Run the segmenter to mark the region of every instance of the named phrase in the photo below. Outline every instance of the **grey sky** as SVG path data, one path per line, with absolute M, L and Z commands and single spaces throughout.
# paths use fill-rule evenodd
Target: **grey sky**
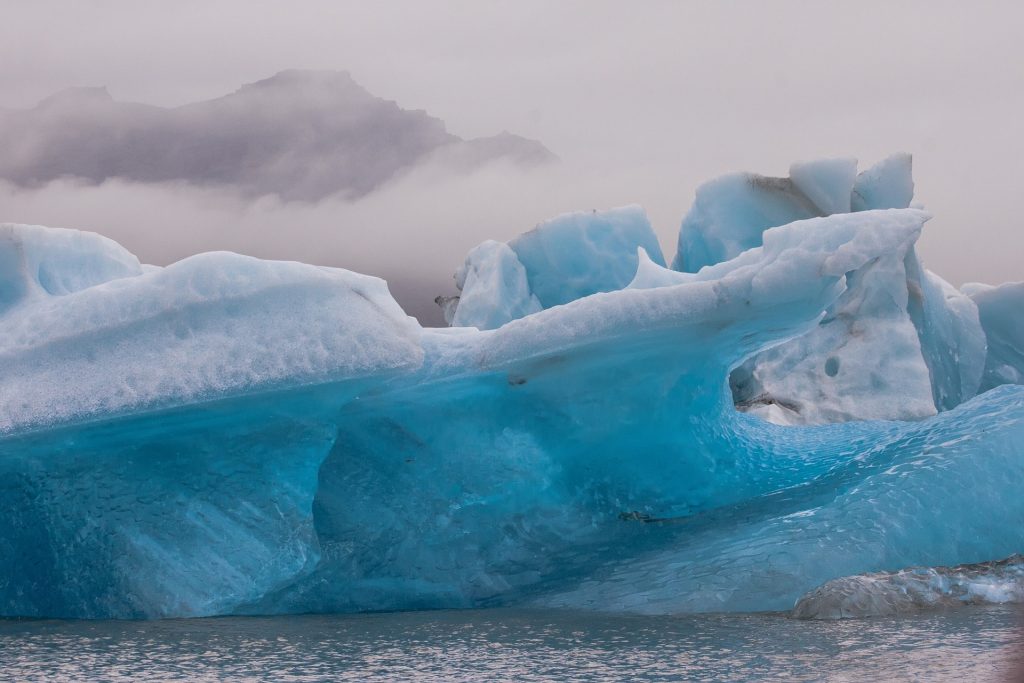
M 735 169 L 784 176 L 790 161 L 826 156 L 857 156 L 864 167 L 896 150 L 914 153 L 917 199 L 935 214 L 921 243 L 926 265 L 952 281 L 1024 279 L 1024 241 L 1016 201 L 1024 172 L 1024 44 L 1018 33 L 1024 13 L 1016 3 L 889 2 L 644 2 L 355 3 L 335 2 L 22 2 L 3 0 L 0 27 L 0 107 L 28 107 L 65 86 L 107 85 L 115 99 L 171 106 L 217 97 L 288 68 L 346 69 L 373 94 L 443 119 L 451 133 L 465 138 L 491 136 L 505 129 L 543 142 L 563 160 L 556 170 L 532 171 L 495 167 L 461 178 L 426 169 L 354 204 L 333 200 L 302 206 L 266 200 L 248 203 L 212 191 L 109 183 L 93 189 L 62 183 L 33 193 L 0 191 L 0 219 L 39 222 L 105 231 L 150 261 L 165 261 L 208 247 L 342 265 L 410 283 L 442 283 L 472 245 L 486 238 L 507 239 L 553 213 L 638 202 L 646 207 L 667 252 L 673 252 L 677 227 L 699 182 Z

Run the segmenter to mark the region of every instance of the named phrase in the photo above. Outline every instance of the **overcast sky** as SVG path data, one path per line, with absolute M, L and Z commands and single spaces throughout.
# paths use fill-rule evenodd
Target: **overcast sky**
M 921 242 L 926 265 L 953 282 L 1024 280 L 1024 237 L 1018 207 L 1024 167 L 1024 42 L 1019 38 L 1024 12 L 1017 3 L 909 2 L 472 2 L 394 3 L 203 1 L 0 2 L 0 107 L 24 108 L 65 87 L 106 85 L 115 99 L 173 106 L 220 96 L 288 68 L 344 69 L 373 94 L 441 118 L 453 134 L 470 139 L 508 131 L 542 141 L 562 162 L 544 170 L 495 165 L 466 176 L 425 167 L 358 201 L 287 202 L 237 197 L 220 189 L 110 182 L 95 188 L 60 182 L 38 190 L 0 190 L 0 219 L 86 228 L 109 234 L 150 262 L 164 263 L 200 250 L 216 248 L 337 265 L 386 276 L 414 309 L 436 283 L 441 290 L 469 247 L 486 238 L 508 239 L 545 218 L 564 211 L 640 203 L 646 207 L 667 253 L 674 252 L 676 230 L 699 182 L 736 169 L 784 176 L 790 162 L 826 156 L 856 156 L 864 167 L 895 151 L 913 152 L 917 199 L 935 214 Z

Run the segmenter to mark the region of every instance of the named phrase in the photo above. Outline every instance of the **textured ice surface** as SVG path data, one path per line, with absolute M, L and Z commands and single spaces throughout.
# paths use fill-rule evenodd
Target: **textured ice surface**
M 856 617 L 896 615 L 914 611 L 967 604 L 1024 603 L 1024 556 L 1017 554 L 1003 560 L 947 567 L 918 567 L 892 572 L 877 572 L 833 580 L 801 597 L 793 609 L 793 616 L 804 619 L 832 619 Z
M 980 322 L 978 307 L 973 301 L 940 277 L 922 267 L 915 253 L 911 250 L 906 259 L 908 300 L 908 313 L 916 328 L 921 346 L 921 353 L 930 376 L 935 407 L 939 410 L 950 409 L 976 395 L 979 389 L 985 364 L 987 341 Z
M 531 290 L 545 308 L 575 300 L 595 293 L 620 289 L 629 283 L 636 271 L 638 247 L 643 247 L 655 262 L 665 264 L 660 247 L 644 211 L 641 207 L 634 205 L 611 210 L 569 213 L 550 220 L 512 240 L 509 245 L 525 268 Z
M 858 175 L 854 184 L 850 200 L 851 210 L 856 211 L 872 209 L 903 208 L 909 206 L 913 198 L 914 186 L 912 175 L 912 157 L 908 154 L 903 153 L 890 156 Z
M 774 178 L 751 173 L 734 173 L 705 183 L 697 189 L 695 202 L 681 224 L 677 250 L 672 266 L 676 271 L 695 272 L 705 266 L 733 258 L 743 251 L 761 244 L 761 235 L 766 229 L 809 217 L 874 209 L 907 208 L 914 196 L 910 154 L 896 154 L 857 175 L 855 159 L 832 159 L 792 164 L 787 178 Z
M 851 209 L 851 195 L 857 175 L 857 160 L 850 158 L 795 163 L 790 167 L 789 177 L 796 189 L 803 193 L 823 214 L 848 213 Z M 905 208 L 903 207 L 871 207 L 875 208 Z
M 345 271 L 293 263 L 263 261 L 230 253 L 206 253 L 154 270 L 55 296 L 41 291 L 32 303 L 9 309 L 0 321 L 0 433 L 49 424 L 183 404 L 289 385 L 373 375 L 420 364 L 419 327 L 392 299 L 383 280 Z
M 599 292 L 611 291 L 623 288 L 633 279 L 637 269 L 637 250 L 642 247 L 650 258 L 664 266 L 664 261 L 659 244 L 643 209 L 636 205 L 603 211 L 567 213 L 545 222 L 505 244 L 489 241 L 473 249 L 454 276 L 461 295 L 451 323 L 456 326 L 472 326 L 482 329 L 492 329 L 514 319 Z
M 593 214 L 556 219 L 549 251 L 542 233 L 533 236 L 536 252 L 488 242 L 473 253 L 459 276 L 481 326 L 429 330 L 404 315 L 380 280 L 339 270 L 213 252 L 159 269 L 142 267 L 109 242 L 36 228 L 14 228 L 13 277 L 23 290 L 0 316 L 0 616 L 133 617 L 531 605 L 652 613 L 790 608 L 802 594 L 833 579 L 913 566 L 951 566 L 1019 553 L 1024 526 L 1024 386 L 1001 386 L 917 422 L 858 421 L 784 428 L 735 410 L 728 375 L 748 358 L 805 343 L 809 355 L 831 349 L 815 372 L 834 379 L 854 365 L 883 384 L 857 411 L 905 392 L 899 411 L 919 397 L 966 398 L 981 372 L 968 300 L 919 269 L 909 251 L 927 215 L 915 209 L 866 210 L 800 220 L 760 232 L 757 246 L 691 274 L 668 270 L 643 243 L 642 214 L 627 208 L 607 220 L 618 228 L 591 238 Z M 1015 298 L 1000 289 L 980 307 L 987 338 L 1008 340 L 988 360 L 1012 357 Z M 571 299 L 555 306 L 532 279 L 531 268 L 573 281 Z M 813 190 L 822 204 L 850 179 L 837 162 Z M 587 268 L 624 259 L 628 249 L 631 271 L 597 268 L 589 281 Z M 878 343 L 848 356 L 840 348 L 863 336 Z M 83 272 L 37 278 L 47 262 Z M 912 370 L 896 351 L 920 338 Z M 945 366 L 947 383 L 936 384 L 933 368 Z M 820 342 L 830 323 L 845 333 Z
M 679 235 L 677 251 L 672 264 L 672 269 L 688 272 L 697 272 L 703 267 L 731 259 L 746 250 L 760 245 L 765 230 L 798 220 L 825 215 L 795 184 L 790 178 L 774 178 L 748 173 L 733 173 L 705 183 L 697 189 L 694 204 L 683 220 Z
M 542 310 L 542 306 L 535 295 L 531 292 L 525 269 L 515 253 L 507 244 L 494 241 L 486 241 L 470 251 L 463 266 L 455 274 L 456 284 L 461 293 L 450 322 L 454 326 L 494 329 L 510 321 Z
M 40 296 L 57 296 L 72 293 L 111 280 L 140 274 L 142 269 L 136 257 L 115 242 L 94 233 L 26 225 L 0 224 L 0 315 L 12 307 Z
M 897 153 L 858 175 L 854 159 L 833 159 L 792 164 L 787 178 L 769 178 L 752 174 L 734 174 L 704 184 L 681 227 L 674 269 L 689 272 L 677 277 L 662 270 L 660 251 L 638 206 L 595 214 L 566 214 L 505 245 L 490 241 L 475 248 L 455 277 L 463 296 L 451 319 L 453 325 L 493 329 L 522 316 L 599 291 L 664 286 L 689 281 L 693 271 L 737 257 L 745 250 L 761 245 L 766 230 L 809 217 L 908 207 L 913 195 L 910 155 Z M 915 252 L 916 235 L 847 276 L 848 291 L 826 311 L 817 329 L 752 357 L 730 375 L 735 404 L 741 409 L 780 424 L 813 424 L 858 419 L 918 419 L 955 406 L 977 394 L 986 360 L 986 341 L 974 302 L 922 266 Z
M 1002 384 L 1024 384 L 1024 282 L 1006 284 L 996 287 L 974 283 L 965 285 L 963 289 L 977 305 L 979 316 L 987 341 L 987 354 L 981 386 L 983 391 Z
M 732 374 L 735 397 L 742 408 L 781 423 L 820 423 L 854 419 L 915 419 L 936 413 L 929 372 L 922 358 L 920 340 L 908 311 L 907 271 L 905 261 L 927 216 L 910 210 L 893 211 L 893 216 L 870 211 L 843 215 L 843 219 L 875 224 L 898 217 L 915 223 L 917 229 L 907 233 L 904 241 L 846 275 L 847 290 L 830 306 L 820 323 L 806 334 L 757 355 Z
M 1004 385 L 957 408 L 919 422 L 855 422 L 798 429 L 772 426 L 742 414 L 731 426 L 736 466 L 755 468 L 768 486 L 680 518 L 642 524 L 637 534 L 651 542 L 645 553 L 636 548 L 556 595 L 538 596 L 536 604 L 644 612 L 786 610 L 807 590 L 836 577 L 915 566 L 947 566 L 1009 556 L 1022 546 L 1020 527 L 1024 511 L 1017 484 L 1024 478 L 1024 456 L 1019 441 L 1024 433 L 1024 388 Z
M 830 308 L 815 331 L 750 358 L 731 375 L 735 401 L 741 409 L 781 424 L 823 423 L 855 419 L 917 419 L 955 406 L 977 394 L 985 357 L 985 341 L 974 302 L 922 267 L 914 249 L 915 235 L 904 244 L 847 276 L 849 288 Z M 855 159 L 839 159 L 793 164 L 788 178 L 767 178 L 750 174 L 727 176 L 698 188 L 696 202 L 682 225 L 674 268 L 689 271 L 729 258 L 762 242 L 764 231 L 802 217 L 809 212 L 822 215 L 908 207 L 913 195 L 910 156 L 901 154 L 887 158 L 857 176 Z

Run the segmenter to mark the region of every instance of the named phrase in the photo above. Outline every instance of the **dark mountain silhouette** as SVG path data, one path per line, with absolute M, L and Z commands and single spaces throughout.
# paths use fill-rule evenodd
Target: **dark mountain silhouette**
M 76 88 L 57 93 L 28 110 L 0 110 L 0 178 L 22 187 L 35 187 L 65 176 L 96 184 L 114 178 L 146 183 L 177 181 L 198 185 L 227 187 L 252 196 L 275 194 L 286 200 L 314 201 L 336 193 L 353 199 L 368 194 L 401 173 L 429 159 L 463 172 L 498 159 L 525 165 L 549 162 L 556 157 L 540 143 L 505 132 L 493 137 L 465 140 L 446 131 L 444 122 L 420 110 L 404 110 L 394 102 L 375 97 L 344 72 L 288 70 L 219 98 L 173 108 L 115 101 L 104 88 Z

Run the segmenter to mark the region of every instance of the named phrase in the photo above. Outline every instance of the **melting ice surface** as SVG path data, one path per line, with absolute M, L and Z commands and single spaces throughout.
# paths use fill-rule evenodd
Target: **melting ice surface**
M 641 613 L 787 610 L 806 592 L 841 577 L 920 566 L 951 566 L 1010 557 L 1024 545 L 1024 397 L 1019 292 L 1014 286 L 958 292 L 922 267 L 912 247 L 929 215 L 908 205 L 909 161 L 897 156 L 861 174 L 845 160 L 795 166 L 790 178 L 713 181 L 683 223 L 676 271 L 666 268 L 643 212 L 638 207 L 561 217 L 508 244 L 489 242 L 471 252 L 459 274 L 462 298 L 449 306 L 454 328 L 424 329 L 401 311 L 379 279 L 339 270 L 211 252 L 161 268 L 144 266 L 117 244 L 90 233 L 11 225 L 0 228 L 0 595 L 0 615 L 104 618 L 505 606 L 548 607 Z
M 835 579 L 803 596 L 794 607 L 793 615 L 798 618 L 811 619 L 895 615 L 927 608 L 973 604 L 1024 603 L 1024 556 L 1017 554 L 1001 561 L 987 562 L 949 567 L 920 567 L 891 572 L 879 572 Z

